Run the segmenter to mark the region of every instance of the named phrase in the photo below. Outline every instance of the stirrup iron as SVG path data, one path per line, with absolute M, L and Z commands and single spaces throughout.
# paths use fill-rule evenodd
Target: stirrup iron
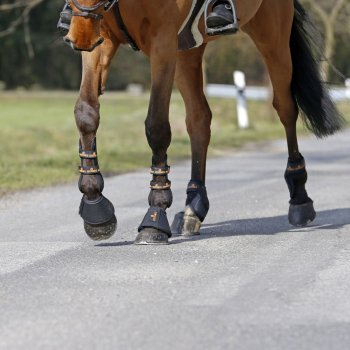
M 208 27 L 207 23 L 207 19 L 209 14 L 208 11 L 217 0 L 208 0 L 206 3 L 204 15 L 205 29 L 205 33 L 210 36 L 219 35 L 233 34 L 237 32 L 239 29 L 238 24 L 238 20 L 236 10 L 234 3 L 234 0 L 226 0 L 230 5 L 229 9 L 232 13 L 233 19 L 233 23 L 231 23 L 227 25 L 215 28 L 212 28 Z

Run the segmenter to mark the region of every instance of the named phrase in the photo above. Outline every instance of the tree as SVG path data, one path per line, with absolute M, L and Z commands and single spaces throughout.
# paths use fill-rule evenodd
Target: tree
M 29 21 L 31 10 L 45 0 L 18 0 L 11 3 L 0 4 L 0 12 L 9 12 L 15 10 L 20 10 L 18 15 L 12 20 L 8 24 L 4 29 L 0 30 L 0 38 L 12 34 L 22 23 L 24 27 L 25 41 L 27 47 L 28 53 L 30 57 L 34 57 L 34 51 L 32 45 L 30 32 L 29 25 Z
M 31 88 L 60 89 L 77 89 L 80 83 L 81 69 L 80 55 L 72 51 L 63 41 L 61 36 L 58 32 L 56 26 L 59 16 L 65 2 L 64 0 L 14 0 L 11 4 L 9 0 L 4 5 L 1 1 L 0 10 L 0 52 L 0 81 L 3 81 L 6 89 L 14 89 L 18 87 Z M 29 39 L 25 38 L 29 32 Z
M 243 70 L 245 73 L 249 84 L 257 84 L 261 85 L 266 83 L 266 70 L 264 64 L 258 51 L 251 40 L 250 41 L 246 34 L 240 33 L 233 36 L 228 36 L 216 41 L 209 43 L 205 54 L 207 78 L 209 83 L 216 83 L 233 84 L 233 79 L 232 74 L 234 70 Z
M 350 26 L 348 18 L 345 17 L 350 15 L 350 0 L 331 0 L 333 1 L 325 0 L 302 0 L 316 16 L 317 22 L 321 24 L 324 37 L 323 57 L 324 59 L 321 64 L 321 69 L 326 80 L 328 79 L 330 67 L 329 62 L 333 57 L 336 44 L 336 32 L 347 30 L 350 33 Z
M 0 0 L 0 80 L 6 89 L 14 89 L 19 86 L 27 88 L 64 89 L 77 89 L 80 83 L 81 73 L 81 63 L 80 54 L 72 51 L 63 41 L 56 28 L 57 20 L 66 0 Z M 232 83 L 232 71 L 236 69 L 245 70 L 249 84 L 263 84 L 267 81 L 265 68 L 258 52 L 250 40 L 244 34 L 238 34 L 210 43 L 206 52 L 206 63 L 208 83 Z M 350 76 L 350 67 L 349 63 L 350 49 L 348 43 L 350 39 L 350 0 L 299 0 L 304 3 L 318 25 L 323 28 L 323 20 L 336 23 L 330 29 L 333 33 L 326 35 L 332 38 L 330 46 L 332 50 L 326 49 L 326 55 L 343 72 Z M 108 87 L 112 89 L 123 89 L 130 83 L 139 83 L 149 87 L 149 64 L 144 55 L 135 53 L 124 47 L 118 50 L 117 58 L 113 61 L 108 81 Z M 330 78 L 340 83 L 340 80 L 330 70 Z M 317 14 L 317 8 L 327 14 L 323 16 Z

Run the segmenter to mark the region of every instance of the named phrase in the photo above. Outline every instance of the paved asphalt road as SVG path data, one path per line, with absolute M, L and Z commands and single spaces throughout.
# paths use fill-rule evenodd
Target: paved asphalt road
M 169 246 L 136 246 L 132 244 L 139 223 L 145 213 L 150 175 L 144 171 L 107 179 L 105 193 L 115 204 L 119 221 L 117 234 L 107 243 L 95 243 L 85 236 L 77 211 L 80 195 L 75 184 L 17 194 L 0 200 L 0 349 L 7 349 L 240 349 L 342 349 L 350 349 L 350 130 L 324 141 L 308 138 L 300 142 L 309 173 L 308 192 L 314 200 L 318 215 L 313 225 L 307 228 L 295 229 L 287 224 L 288 194 L 283 178 L 286 161 L 285 144 L 281 141 L 209 161 L 207 188 L 212 207 L 199 237 L 193 239 L 173 238 Z M 169 217 L 182 208 L 189 171 L 189 162 L 172 167 L 171 179 L 173 183 L 174 201 Z

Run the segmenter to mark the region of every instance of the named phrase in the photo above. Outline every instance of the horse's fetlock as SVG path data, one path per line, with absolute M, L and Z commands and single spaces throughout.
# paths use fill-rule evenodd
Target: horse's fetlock
M 201 181 L 191 180 L 188 185 L 187 189 L 187 193 L 186 206 L 189 206 L 197 217 L 203 222 L 209 210 L 209 202 L 205 185 Z
M 155 207 L 159 207 L 165 210 L 171 206 L 173 199 L 173 197 L 171 189 L 161 190 L 155 190 L 151 189 L 148 199 L 149 205 Z
M 104 182 L 103 178 L 101 174 L 91 175 L 85 175 L 81 174 L 80 177 L 78 185 L 80 191 L 87 196 L 89 200 L 95 199 L 96 198 L 102 193 L 104 186 Z
M 307 171 L 306 171 L 304 158 L 300 155 L 299 159 L 293 160 L 289 159 L 286 170 L 284 176 L 286 182 L 290 193 L 290 204 L 301 204 L 309 201 L 310 200 L 307 194 L 305 187 L 307 180 Z

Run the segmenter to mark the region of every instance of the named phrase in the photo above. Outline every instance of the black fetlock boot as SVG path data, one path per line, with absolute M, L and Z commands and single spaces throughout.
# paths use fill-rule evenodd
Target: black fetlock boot
M 151 189 L 148 200 L 150 206 L 143 220 L 138 229 L 139 234 L 137 236 L 134 243 L 138 245 L 161 244 L 168 244 L 168 239 L 172 236 L 171 231 L 167 217 L 166 209 L 170 207 L 172 203 L 171 183 L 168 178 L 168 176 L 170 169 L 165 160 L 165 166 L 161 167 L 152 165 L 151 172 L 153 178 L 150 184 Z
M 236 33 L 238 29 L 238 22 L 235 9 L 231 0 L 208 0 L 207 4 L 205 20 L 206 24 L 206 33 L 209 35 L 223 35 Z M 208 8 L 212 3 L 212 11 L 209 15 L 207 12 Z
M 171 226 L 171 232 L 176 235 L 180 235 L 189 237 L 201 234 L 199 233 L 201 225 L 205 218 L 208 212 L 209 208 L 209 202 L 205 185 L 202 181 L 191 180 L 188 185 L 186 193 L 187 193 L 187 197 L 185 206 L 185 210 L 176 214 L 173 222 Z
M 305 166 L 305 161 L 302 155 L 300 154 L 298 159 L 293 160 L 288 158 L 287 168 L 284 176 L 289 189 L 290 195 L 290 202 L 289 211 L 288 215 L 289 223 L 294 226 L 305 226 L 314 220 L 316 216 L 316 212 L 315 212 L 312 199 L 309 197 L 305 188 L 305 185 L 307 181 L 307 172 Z
M 79 141 L 79 154 L 81 161 L 81 166 L 79 167 L 80 177 L 78 186 L 83 195 L 79 209 L 79 213 L 84 221 L 84 227 L 85 231 L 90 238 L 97 241 L 108 239 L 115 233 L 117 225 L 117 221 L 113 204 L 105 197 L 102 194 L 104 186 L 104 182 L 102 174 L 100 173 L 97 155 L 96 139 L 94 139 L 89 150 L 83 150 L 82 143 Z M 86 193 L 90 192 L 89 197 Z M 90 189 L 94 189 L 93 193 Z
M 60 17 L 58 22 L 57 24 L 57 28 L 62 36 L 63 36 L 67 35 L 69 30 L 72 17 L 72 12 L 73 12 L 71 8 L 68 4 L 65 4 L 65 5 L 61 13 L 60 12 Z

